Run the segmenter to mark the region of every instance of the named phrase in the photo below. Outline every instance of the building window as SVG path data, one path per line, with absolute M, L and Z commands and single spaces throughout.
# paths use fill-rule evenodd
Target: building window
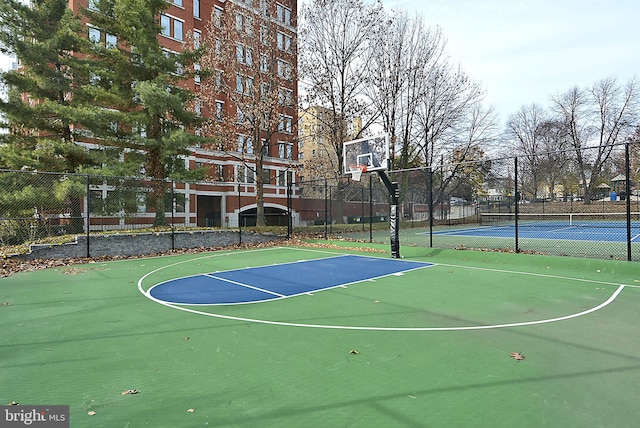
M 117 46 L 117 36 L 107 33 L 103 32 L 97 28 L 93 27 L 88 27 L 88 37 L 91 42 L 101 45 L 109 49 L 116 48 Z
M 292 79 L 291 78 L 291 65 L 285 61 L 279 59 L 277 62 L 277 73 L 278 77 L 288 80 Z
M 279 124 L 278 131 L 283 133 L 287 133 L 291 134 L 292 132 L 292 117 L 283 115 L 280 118 Z
M 215 170 L 215 177 L 217 181 L 224 181 L 224 166 L 220 164 L 217 164 L 214 166 Z
M 105 36 L 105 45 L 108 49 L 112 49 L 117 47 L 117 36 L 110 34 L 106 33 Z
M 174 19 L 173 22 L 173 37 L 178 40 L 183 40 L 183 22 L 179 20 Z
M 237 106 L 236 110 L 237 112 L 237 123 L 241 124 L 245 123 L 246 120 L 245 115 L 240 106 Z
M 293 105 L 293 91 L 289 89 L 285 88 L 280 88 L 278 95 L 278 101 L 281 106 L 288 107 L 292 107 Z
M 224 101 L 216 100 L 215 105 L 216 103 L 216 120 L 220 121 L 224 121 Z
M 245 59 L 244 50 L 244 45 L 240 44 L 236 44 L 236 56 L 237 62 L 242 63 L 244 63 L 244 57 Z
M 241 75 L 236 73 L 236 92 L 240 93 L 244 93 L 248 95 L 252 93 L 253 87 L 254 79 L 250 77 Z
M 171 3 L 177 6 L 182 7 L 183 7 L 183 0 L 171 0 Z
M 201 31 L 197 30 L 194 30 L 193 37 L 193 45 L 194 49 L 196 49 L 200 48 L 201 45 L 202 35 Z
M 101 31 L 96 28 L 90 27 L 88 30 L 88 37 L 91 42 L 98 44 L 100 43 L 101 35 Z
M 236 58 L 239 63 L 244 64 L 248 66 L 252 66 L 253 64 L 252 58 L 253 54 L 253 50 L 250 48 L 238 43 L 236 46 Z
M 193 3 L 193 9 L 194 17 L 197 18 L 201 18 L 200 13 L 200 0 L 194 0 Z
M 168 15 L 161 14 L 161 34 L 167 37 L 171 37 L 171 19 Z
M 260 42 L 264 45 L 268 45 L 269 43 L 269 31 L 267 27 L 263 25 L 261 25 L 260 28 Z
M 251 137 L 249 137 L 241 134 L 239 135 L 238 136 L 238 152 L 243 153 L 249 154 L 253 154 L 253 145 Z
M 194 64 L 194 81 L 196 84 L 200 84 L 201 82 L 200 72 L 201 68 L 200 64 L 196 64 L 198 63 Z
M 291 143 L 283 142 L 279 142 L 278 145 L 278 155 L 280 159 L 292 159 L 293 155 L 293 147 Z
M 287 25 L 291 25 L 291 9 L 288 8 L 283 5 L 277 3 L 276 8 L 276 13 L 277 21 Z
M 252 24 L 252 18 L 248 16 L 240 14 L 236 14 L 236 29 L 239 33 L 243 31 L 247 33 L 246 34 L 250 35 L 253 33 Z
M 184 41 L 183 30 L 183 21 L 180 20 L 165 14 L 161 14 L 160 18 L 161 30 L 161 35 L 168 37 L 173 38 L 180 41 Z
M 254 183 L 254 174 L 253 170 L 250 166 L 246 165 L 237 165 L 237 181 L 240 183 L 245 183 L 250 184 Z
M 213 13 L 212 11 L 214 25 L 217 27 L 221 27 L 222 19 L 222 13 L 223 11 L 221 7 L 215 6 L 213 9 Z
M 260 54 L 260 62 L 259 66 L 260 72 L 267 73 L 269 72 L 269 59 L 267 55 L 265 54 Z
M 241 93 L 243 92 L 244 85 L 243 84 L 243 76 L 239 74 L 236 74 L 236 92 Z
M 286 52 L 290 52 L 291 50 L 291 44 L 292 40 L 291 36 L 285 34 L 278 31 L 277 36 L 277 45 L 278 49 Z
M 269 83 L 263 82 L 260 85 L 260 90 L 261 98 L 266 100 L 269 93 Z

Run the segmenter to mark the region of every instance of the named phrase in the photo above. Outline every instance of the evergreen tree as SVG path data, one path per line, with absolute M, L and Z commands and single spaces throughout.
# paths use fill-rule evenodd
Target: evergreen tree
M 117 175 L 132 175 L 145 174 L 155 179 L 149 201 L 156 211 L 155 224 L 165 224 L 165 178 L 201 178 L 202 170 L 189 171 L 183 158 L 199 139 L 187 131 L 198 127 L 200 119 L 196 112 L 194 95 L 183 84 L 200 53 L 199 49 L 187 49 L 177 54 L 163 50 L 159 44 L 160 14 L 169 5 L 163 0 L 96 0 L 89 2 L 90 9 L 72 12 L 66 0 L 35 0 L 28 6 L 17 0 L 8 0 L 0 5 L 0 50 L 14 54 L 21 60 L 21 68 L 1 74 L 1 79 L 9 89 L 8 99 L 0 103 L 0 113 L 4 113 L 6 122 L 1 125 L 11 131 L 2 137 L 0 148 L 0 168 L 23 169 Z M 82 16 L 88 17 L 89 25 L 82 24 Z M 100 150 L 87 150 L 96 146 Z
M 0 101 L 0 109 L 5 121 L 1 126 L 11 132 L 0 136 L 0 167 L 15 169 L 34 169 L 50 171 L 75 172 L 85 165 L 95 164 L 89 153 L 74 144 L 74 127 L 71 113 L 81 99 L 73 94 L 79 89 L 74 84 L 74 74 L 82 59 L 73 54 L 81 49 L 83 42 L 79 35 L 82 24 L 67 6 L 67 0 L 33 0 L 29 6 L 18 0 L 5 0 L 0 5 L 0 51 L 15 54 L 20 60 L 21 68 L 0 74 L 0 79 L 8 88 L 8 99 Z
M 169 5 L 163 0 L 102 0 L 93 2 L 93 8 L 84 12 L 90 18 L 94 36 L 87 35 L 91 45 L 87 51 L 88 81 L 93 83 L 93 99 L 104 107 L 103 121 L 91 126 L 94 136 L 106 147 L 121 147 L 126 153 L 123 164 L 144 173 L 155 180 L 150 204 L 155 207 L 156 217 L 154 224 L 159 225 L 164 224 L 165 178 L 203 178 L 203 170 L 188 170 L 182 157 L 190 153 L 189 148 L 202 140 L 187 130 L 199 127 L 202 119 L 197 112 L 195 95 L 182 84 L 190 76 L 201 52 L 194 44 L 178 53 L 163 50 L 158 41 L 158 35 L 162 30 L 159 21 L 160 13 Z M 92 117 L 81 118 L 80 122 L 90 126 Z

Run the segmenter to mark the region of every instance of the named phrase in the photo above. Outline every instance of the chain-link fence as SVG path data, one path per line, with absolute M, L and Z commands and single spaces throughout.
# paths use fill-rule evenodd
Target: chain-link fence
M 466 249 L 484 249 L 640 261 L 640 192 L 636 185 L 640 168 L 640 143 L 609 147 L 605 154 L 602 147 L 582 149 L 578 157 L 574 151 L 456 163 L 387 172 L 389 179 L 399 185 L 397 211 L 401 245 Z M 241 228 L 256 226 L 258 215 L 256 184 L 247 182 L 200 182 L 0 170 L 0 247 L 39 242 L 48 237 L 151 229 L 172 232 L 200 228 Z M 363 174 L 359 182 L 346 177 L 310 180 L 286 171 L 282 179 L 267 183 L 264 189 L 264 209 L 262 213 L 267 225 L 279 227 L 280 234 L 313 233 L 327 238 L 339 235 L 372 242 L 389 242 L 391 194 L 377 172 Z
M 401 184 L 401 241 L 405 245 L 466 249 L 481 249 L 626 260 L 640 260 L 640 191 L 636 186 L 640 168 L 640 143 L 630 143 L 625 145 L 587 148 L 578 151 L 531 154 L 527 156 L 489 159 L 453 164 L 444 163 L 431 167 L 389 171 L 390 179 Z M 377 233 L 372 240 L 385 243 L 389 238 L 383 233 Z M 366 239 L 366 235 L 352 234 L 356 238 Z

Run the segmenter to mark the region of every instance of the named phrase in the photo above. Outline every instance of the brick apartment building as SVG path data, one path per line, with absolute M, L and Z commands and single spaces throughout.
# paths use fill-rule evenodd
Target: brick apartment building
M 298 116 L 296 104 L 297 94 L 297 74 L 284 72 L 280 66 L 297 68 L 297 54 L 294 41 L 296 36 L 297 0 L 167 0 L 170 6 L 158 17 L 162 30 L 158 37 L 161 45 L 169 53 L 182 51 L 187 44 L 215 36 L 206 33 L 213 28 L 211 21 L 220 20 L 233 6 L 236 24 L 243 26 L 257 36 L 266 27 L 277 33 L 269 38 L 274 45 L 274 51 L 281 54 L 283 59 L 277 61 L 278 66 L 270 68 L 268 73 L 276 73 L 283 97 L 291 101 L 280 110 L 281 123 L 275 134 L 271 134 L 261 173 L 265 179 L 264 192 L 264 211 L 267 224 L 283 224 L 288 210 L 288 200 L 297 205 L 297 173 L 298 161 L 297 128 Z M 256 224 L 256 210 L 255 155 L 247 148 L 246 137 L 238 128 L 236 141 L 221 147 L 191 147 L 191 153 L 185 160 L 190 168 L 205 167 L 209 172 L 207 181 L 194 183 L 179 183 L 174 191 L 182 195 L 184 203 L 174 215 L 176 224 L 183 223 L 188 226 L 236 227 L 240 224 L 247 225 Z M 215 109 L 202 108 L 203 116 L 219 115 L 232 123 L 235 119 L 237 107 L 228 93 L 220 92 L 215 94 Z M 89 38 L 113 38 L 112 43 L 117 43 L 116 35 L 100 34 L 100 30 L 87 23 Z M 69 0 L 69 7 L 77 13 L 81 7 L 92 7 L 93 0 Z M 198 76 L 183 83 L 196 93 L 205 90 Z M 233 78 L 233 64 L 228 65 L 229 70 L 218 70 L 229 78 Z M 253 75 L 236 76 L 236 81 L 253 79 Z M 233 153 L 227 148 L 235 144 L 239 153 Z M 149 216 L 150 221 L 153 214 L 141 212 L 139 217 Z M 238 52 L 248 50 L 239 45 Z

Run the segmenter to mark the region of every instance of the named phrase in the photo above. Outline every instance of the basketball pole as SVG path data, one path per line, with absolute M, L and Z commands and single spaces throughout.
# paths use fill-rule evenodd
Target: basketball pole
M 399 229 L 400 223 L 398 214 L 399 192 L 399 187 L 397 182 L 391 182 L 389 178 L 384 170 L 377 170 L 378 173 L 381 179 L 387 188 L 391 199 L 389 220 L 390 224 L 390 236 L 391 254 L 392 258 L 400 258 L 400 252 Z

